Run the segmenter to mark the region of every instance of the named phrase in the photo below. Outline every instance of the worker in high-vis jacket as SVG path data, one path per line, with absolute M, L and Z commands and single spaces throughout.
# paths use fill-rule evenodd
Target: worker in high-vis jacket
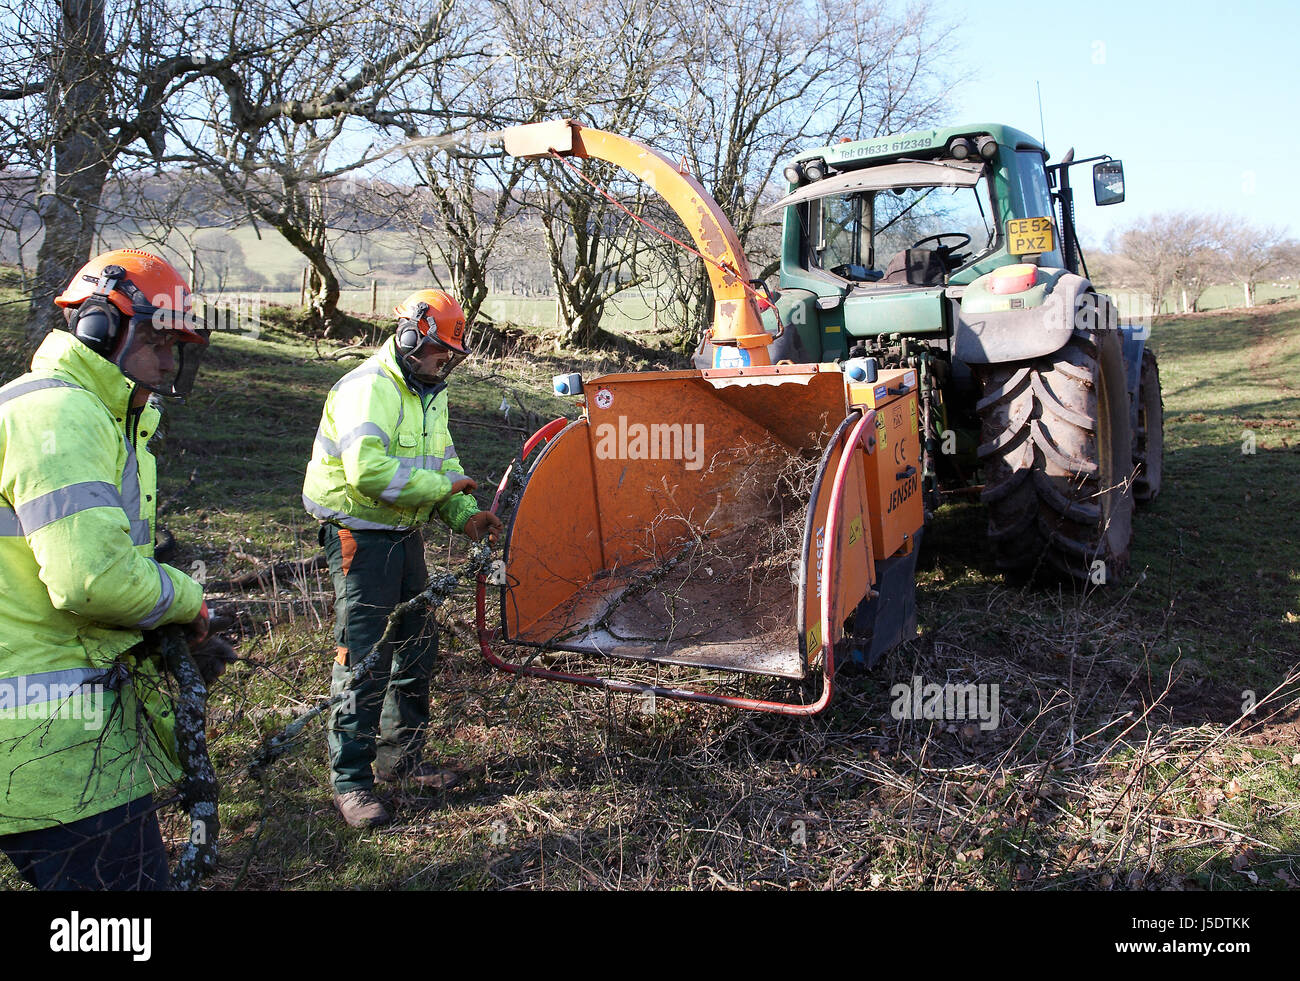
M 63 308 L 67 329 L 48 333 L 33 358 L 31 371 L 0 388 L 0 845 L 26 881 L 42 889 L 148 889 L 168 886 L 166 857 L 151 794 L 179 776 L 171 704 L 163 688 L 160 665 L 143 642 L 144 632 L 170 624 L 184 624 L 193 638 L 208 634 L 208 618 L 201 585 L 179 570 L 154 559 L 156 468 L 147 445 L 161 418 L 149 395 L 179 398 L 188 392 L 208 333 L 192 317 L 189 288 L 169 263 L 143 251 L 117 249 L 84 265 L 54 303 Z
M 374 781 L 409 781 L 428 788 L 447 788 L 457 779 L 454 771 L 421 759 L 429 722 L 429 686 L 437 651 L 437 628 L 429 629 L 423 609 L 402 614 L 383 650 L 370 657 L 397 605 L 422 593 L 428 583 L 421 528 L 435 517 L 475 542 L 502 529 L 499 518 L 480 509 L 471 494 L 477 483 L 464 475 L 448 429 L 447 375 L 467 354 L 465 316 L 457 300 L 441 290 L 418 290 L 396 307 L 397 331 L 375 355 L 343 377 L 328 394 L 306 473 L 302 503 L 322 523 L 319 539 L 325 550 L 335 591 L 336 643 L 332 693 L 342 697 L 331 712 L 328 736 L 335 803 L 349 826 L 366 827 L 386 824 L 391 815 L 374 793 Z

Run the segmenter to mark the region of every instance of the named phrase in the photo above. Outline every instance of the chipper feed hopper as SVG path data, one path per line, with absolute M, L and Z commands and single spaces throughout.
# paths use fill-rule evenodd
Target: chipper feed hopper
M 769 345 L 783 329 L 770 305 L 764 310 L 731 226 L 699 183 L 662 155 L 631 140 L 566 121 L 519 127 L 505 132 L 506 152 L 522 157 L 593 157 L 616 163 L 656 187 L 682 219 L 710 273 L 716 302 L 712 339 L 714 368 L 555 378 L 556 392 L 576 398 L 583 412 L 575 421 L 557 420 L 534 437 L 502 484 L 495 506 L 508 511 L 503 563 L 478 586 L 478 626 L 483 655 L 502 670 L 596 687 L 800 715 L 818 713 L 831 698 L 836 664 L 850 658 L 868 663 L 915 633 L 914 568 L 922 523 L 918 381 L 915 370 L 880 370 L 870 358 L 835 363 L 770 364 Z M 808 681 L 788 702 L 612 678 L 608 667 L 634 662 Z M 587 674 L 555 670 L 532 649 L 582 654 Z M 522 656 L 508 663 L 493 648 L 505 642 Z M 489 596 L 497 622 L 488 627 Z

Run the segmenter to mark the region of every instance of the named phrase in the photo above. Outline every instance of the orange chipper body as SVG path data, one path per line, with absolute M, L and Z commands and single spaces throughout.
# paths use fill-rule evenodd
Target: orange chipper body
M 614 374 L 584 381 L 576 375 L 557 376 L 556 392 L 576 396 L 582 415 L 574 421 L 557 420 L 531 440 L 516 473 L 504 477 L 495 507 L 523 481 L 507 525 L 503 565 L 479 590 L 479 637 L 484 656 L 502 670 L 595 687 L 799 715 L 820 712 L 832 696 L 836 659 L 886 647 L 916 634 L 912 584 L 916 540 L 923 523 L 919 473 L 921 458 L 916 372 L 849 363 L 772 365 Z M 745 283 L 748 273 L 727 220 L 698 185 L 658 154 L 631 141 L 566 123 L 549 123 L 505 132 L 507 151 L 536 157 L 554 151 L 613 159 L 650 180 L 682 215 L 702 252 L 736 274 L 709 266 L 719 304 L 712 340 L 765 356 L 769 339 Z M 601 666 L 633 662 L 820 682 L 792 698 L 767 699 L 612 678 Z M 503 641 L 522 647 L 571 652 L 585 667 L 570 673 L 523 658 L 506 662 L 493 647 Z M 800 515 L 803 527 L 774 544 L 773 529 L 790 529 Z M 488 606 L 495 606 L 498 626 L 488 627 Z

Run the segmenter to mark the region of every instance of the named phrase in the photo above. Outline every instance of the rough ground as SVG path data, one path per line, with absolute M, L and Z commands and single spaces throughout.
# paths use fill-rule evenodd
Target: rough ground
M 443 795 L 395 795 L 396 826 L 362 833 L 342 826 L 332 808 L 320 725 L 259 784 L 242 771 L 258 744 L 326 692 L 332 648 L 329 583 L 319 569 L 280 565 L 272 582 L 229 591 L 227 606 L 239 615 L 244 660 L 215 688 L 209 735 L 223 789 L 223 865 L 211 888 L 659 888 L 734 889 L 925 888 L 1121 889 L 1295 888 L 1300 876 L 1300 641 L 1300 399 L 1300 309 L 1292 305 L 1172 318 L 1154 328 L 1167 405 L 1165 491 L 1136 521 L 1132 575 L 1090 595 L 1008 588 L 982 552 L 983 515 L 974 503 L 946 506 L 933 527 L 919 589 L 921 634 L 870 674 L 843 674 L 832 708 L 816 719 L 801 721 L 512 680 L 488 670 L 471 636 L 472 596 L 463 590 L 442 613 L 444 662 L 436 681 L 434 755 L 467 770 L 462 784 Z M 319 359 L 313 347 L 272 330 L 257 338 L 222 337 L 193 404 L 172 412 L 160 458 L 164 521 L 178 540 L 177 566 L 219 581 L 316 555 L 315 530 L 298 504 L 301 476 L 325 391 L 350 363 Z M 453 433 L 471 475 L 496 480 L 535 421 L 567 409 L 545 394 L 551 375 L 577 362 L 527 354 L 465 366 L 452 391 Z M 1002 724 L 996 727 L 893 718 L 891 686 L 913 679 L 998 685 Z M 438 532 L 429 538 L 430 562 L 454 569 L 463 548 Z M 779 681 L 752 681 L 743 687 L 752 694 L 789 694 Z M 166 828 L 179 844 L 187 827 L 170 808 Z M 16 885 L 6 866 L 0 885 Z

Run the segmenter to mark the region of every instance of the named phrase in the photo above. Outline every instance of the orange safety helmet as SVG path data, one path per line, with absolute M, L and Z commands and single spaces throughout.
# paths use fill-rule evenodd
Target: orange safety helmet
M 397 330 L 397 345 L 400 353 L 406 355 L 414 353 L 426 338 L 460 355 L 470 354 L 465 342 L 466 320 L 464 312 L 457 300 L 444 290 L 425 289 L 414 292 L 393 310 L 399 319 Z
M 120 249 L 101 254 L 90 261 L 76 273 L 67 287 L 54 301 L 60 308 L 77 307 L 92 296 L 102 296 L 126 317 L 152 317 L 154 327 L 179 331 L 178 341 L 202 343 L 205 339 L 196 329 L 201 327 L 192 313 L 192 300 L 188 284 L 170 264 L 158 256 L 137 249 Z M 123 272 L 105 279 L 104 272 L 115 266 Z
M 148 389 L 170 398 L 184 398 L 192 388 L 201 350 L 208 342 L 208 331 L 193 315 L 191 294 L 185 281 L 167 261 L 149 253 L 133 249 L 120 249 L 101 254 L 82 267 L 54 302 L 61 308 L 71 309 L 67 329 L 82 343 L 117 366 L 125 376 Z M 179 359 L 152 377 L 133 356 L 154 343 L 164 332 L 185 345 Z

